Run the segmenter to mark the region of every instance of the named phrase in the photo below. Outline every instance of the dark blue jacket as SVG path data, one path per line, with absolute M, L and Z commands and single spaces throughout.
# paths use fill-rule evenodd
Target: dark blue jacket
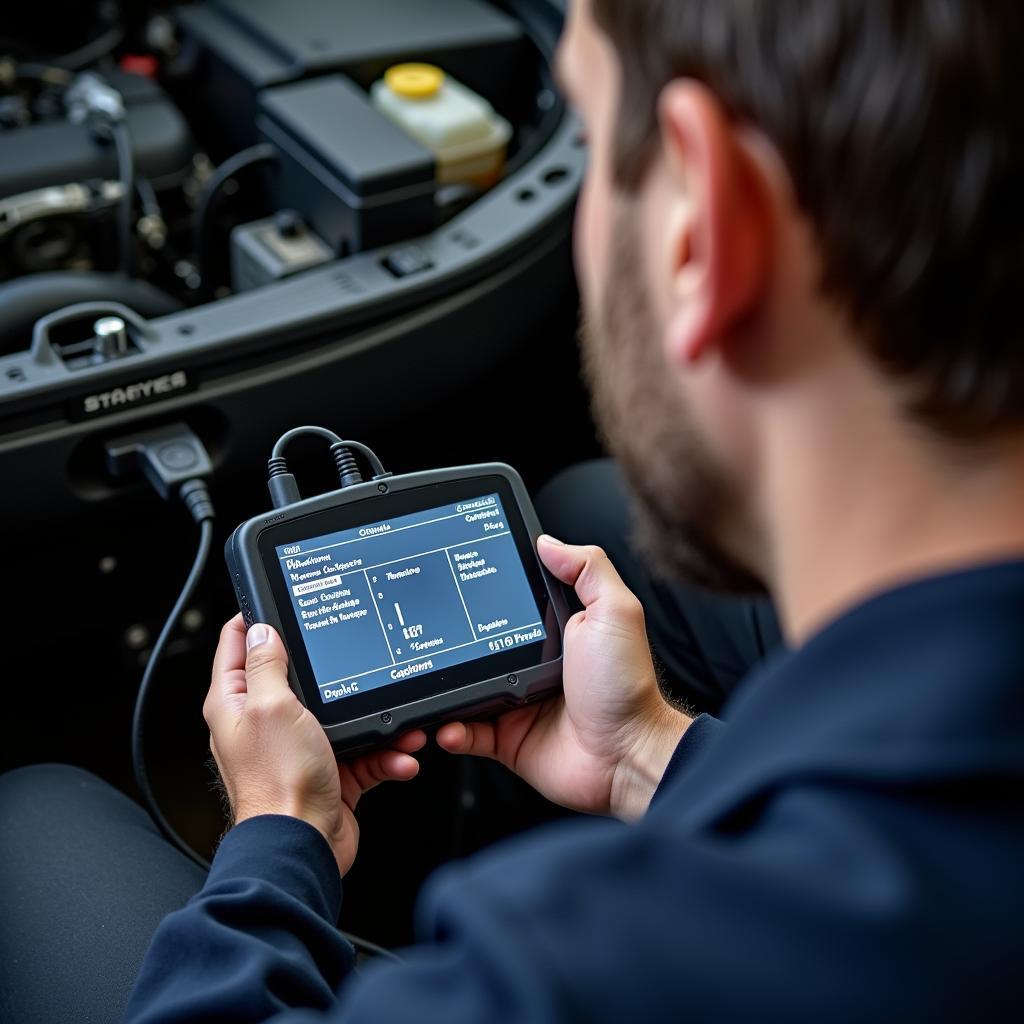
M 380 962 L 352 976 L 352 950 L 335 929 L 342 889 L 328 845 L 311 827 L 284 817 L 245 821 L 225 837 L 203 890 L 157 930 L 127 1012 L 128 1022 L 227 1021 L 313 1021 L 472 1024 L 563 1021 L 968 1020 L 1021 1019 L 1024 1012 L 1024 564 L 1006 564 L 918 582 L 869 601 L 749 680 L 728 710 L 728 725 L 704 717 L 684 736 L 645 820 L 629 826 L 606 820 L 577 820 L 530 835 L 441 872 L 426 889 L 419 912 L 420 945 L 400 964 Z

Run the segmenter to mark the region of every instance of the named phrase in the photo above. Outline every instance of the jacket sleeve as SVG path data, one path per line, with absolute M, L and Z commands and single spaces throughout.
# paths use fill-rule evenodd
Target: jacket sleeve
M 709 748 L 726 729 L 726 724 L 706 713 L 698 716 L 686 731 L 677 746 L 667 766 L 660 783 L 652 799 L 652 804 L 659 802 L 670 785 L 680 778 L 691 763 L 704 751 Z
M 164 919 L 154 937 L 123 1019 L 132 1024 L 163 1024 L 182 1021 L 265 1021 L 293 1008 L 325 1009 L 335 1003 L 335 992 L 354 963 L 354 949 L 335 927 L 341 901 L 341 883 L 334 857 L 327 842 L 311 825 L 285 816 L 263 816 L 245 821 L 230 831 L 221 843 L 205 885 L 185 907 Z
M 332 926 L 340 889 L 326 842 L 297 821 L 253 819 L 228 836 L 204 890 L 184 909 L 165 920 L 155 937 L 127 1013 L 129 1022 L 272 1021 L 276 1024 L 512 1024 L 516 1022 L 710 1020 L 872 1020 L 884 1005 L 890 1019 L 971 1019 L 954 995 L 974 996 L 975 985 L 942 986 L 939 982 L 982 963 L 942 922 L 949 912 L 980 936 L 983 922 L 999 919 L 999 935 L 1010 936 L 1016 904 L 977 907 L 977 893 L 950 889 L 938 870 L 935 885 L 922 885 L 917 860 L 944 854 L 950 822 L 937 829 L 931 813 L 882 793 L 847 791 L 824 780 L 807 780 L 752 804 L 729 819 L 695 828 L 686 819 L 680 787 L 674 785 L 643 822 L 633 825 L 594 819 L 569 822 L 522 837 L 444 871 L 428 885 L 420 904 L 419 945 L 399 963 L 380 960 L 351 975 L 352 951 Z M 992 999 L 1006 999 L 1005 982 Z
M 203 889 L 182 909 L 168 916 L 155 934 L 125 1014 L 125 1024 L 161 1024 L 211 1020 L 300 1022 L 308 1011 L 330 1011 L 341 1020 L 497 1020 L 521 998 L 513 976 L 499 981 L 502 968 L 514 964 L 517 975 L 528 952 L 515 941 L 522 923 L 459 915 L 459 942 L 444 943 L 450 930 L 438 903 L 439 920 L 424 922 L 423 933 L 438 945 L 414 952 L 380 1008 L 344 1010 L 336 998 L 354 963 L 354 950 L 335 927 L 341 903 L 341 885 L 333 855 L 323 837 L 308 824 L 283 816 L 262 816 L 235 826 L 222 841 Z M 685 734 L 667 769 L 663 786 L 683 773 L 686 765 L 712 741 L 722 723 L 702 714 Z M 491 900 L 469 901 L 478 910 L 497 911 Z M 522 1007 L 532 1013 L 542 1007 Z

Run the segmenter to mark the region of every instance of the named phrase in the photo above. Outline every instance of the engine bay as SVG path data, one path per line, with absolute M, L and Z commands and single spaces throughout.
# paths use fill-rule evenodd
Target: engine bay
M 428 7 L 413 0 L 388 0 L 368 7 L 357 0 L 284 4 L 220 1 L 160 10 L 125 25 L 115 4 L 100 5 L 92 43 L 62 57 L 47 57 L 23 43 L 0 60 L 0 311 L 0 355 L 29 349 L 34 323 L 57 308 L 85 301 L 122 301 L 143 318 L 158 317 L 268 285 L 357 254 L 431 233 L 449 222 L 522 166 L 547 139 L 560 111 L 543 56 L 515 17 L 478 0 L 448 0 Z M 401 122 L 402 108 L 424 107 L 414 74 L 423 66 L 439 75 L 435 117 L 453 142 L 426 144 Z M 432 269 L 427 253 L 400 250 L 383 258 L 381 267 L 397 280 Z M 523 68 L 533 68 L 534 82 L 522 82 Z
M 517 465 L 532 491 L 561 467 L 596 451 L 573 342 L 578 316 L 569 231 L 587 152 L 577 122 L 556 92 L 551 67 L 563 11 L 556 0 L 289 0 L 208 0 L 179 4 L 99 1 L 63 14 L 22 5 L 6 19 L 0 44 L 0 469 L 7 481 L 0 519 L 13 539 L 6 568 L 18 595 L 12 627 L 21 638 L 10 672 L 37 682 L 15 697 L 1 768 L 53 759 L 81 765 L 131 793 L 128 721 L 139 680 L 194 544 L 189 522 L 158 500 L 140 475 L 112 473 L 106 455 L 111 442 L 135 432 L 181 422 L 202 441 L 212 460 L 218 535 L 267 506 L 261 469 L 276 437 L 300 423 L 318 421 L 393 453 L 396 471 L 499 460 Z M 224 825 L 210 789 L 201 705 L 217 630 L 235 609 L 226 573 L 211 572 L 191 600 L 162 666 L 152 742 L 153 786 L 172 819 L 198 849 L 208 849 Z M 439 863 L 515 826 L 508 805 L 498 818 L 474 812 L 474 769 L 440 764 L 427 793 L 412 788 L 397 810 L 407 824 L 433 830 L 381 911 L 373 889 L 386 866 L 368 846 L 362 896 L 349 901 L 350 926 L 384 941 L 403 942 L 418 881 Z M 324 486 L 317 461 L 299 445 L 294 458 L 305 487 Z M 38 655 L 52 648 L 74 652 L 73 665 L 49 664 Z M 365 814 L 390 818 L 397 808 L 368 799 Z M 377 831 L 384 849 L 392 830 L 385 822 Z

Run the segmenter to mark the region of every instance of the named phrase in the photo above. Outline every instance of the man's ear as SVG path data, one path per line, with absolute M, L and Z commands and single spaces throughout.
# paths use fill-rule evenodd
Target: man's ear
M 659 108 L 663 147 L 668 166 L 685 198 L 686 214 L 671 228 L 680 236 L 672 240 L 672 305 L 667 326 L 668 355 L 673 362 L 695 362 L 727 337 L 731 329 L 749 313 L 762 294 L 769 268 L 770 224 L 765 188 L 756 166 L 718 100 L 708 88 L 693 79 L 677 79 L 663 89 Z

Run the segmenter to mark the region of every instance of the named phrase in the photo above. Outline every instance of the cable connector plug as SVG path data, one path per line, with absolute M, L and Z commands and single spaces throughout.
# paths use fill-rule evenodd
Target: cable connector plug
M 289 470 L 285 458 L 281 456 L 274 456 L 268 462 L 268 486 L 274 508 L 281 508 L 300 501 L 301 497 L 296 478 Z
M 342 488 L 363 482 L 363 475 L 359 468 L 353 451 L 349 442 L 339 441 L 330 445 L 330 450 L 335 462 L 340 484 Z
M 212 476 L 213 468 L 209 454 L 199 437 L 185 424 L 178 423 L 116 439 L 105 444 L 108 469 L 115 478 L 140 471 L 163 499 L 180 498 L 197 523 L 214 517 L 214 508 L 206 482 Z
M 183 502 L 197 524 L 214 519 L 215 515 L 213 501 L 205 482 L 199 479 L 193 478 L 182 485 L 179 491 L 179 497 Z

